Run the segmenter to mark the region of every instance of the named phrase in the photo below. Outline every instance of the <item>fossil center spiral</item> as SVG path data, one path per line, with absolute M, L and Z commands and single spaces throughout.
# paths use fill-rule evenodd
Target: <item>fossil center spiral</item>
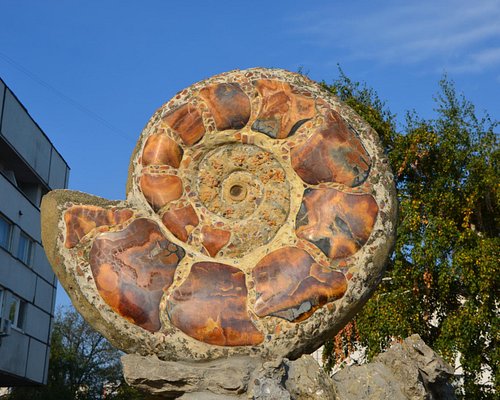
M 256 145 L 239 143 L 225 143 L 209 150 L 201 160 L 198 166 L 197 185 L 197 191 L 201 204 L 206 208 L 213 219 L 223 221 L 231 225 L 233 234 L 232 242 L 235 253 L 243 252 L 243 247 L 250 249 L 268 243 L 274 236 L 279 228 L 286 220 L 289 210 L 290 187 L 287 182 L 284 169 L 272 153 Z

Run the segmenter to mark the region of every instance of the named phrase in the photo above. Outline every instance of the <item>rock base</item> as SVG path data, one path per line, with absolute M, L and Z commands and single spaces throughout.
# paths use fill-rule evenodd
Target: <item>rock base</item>
M 452 369 L 430 348 L 421 339 L 418 335 L 413 335 L 375 358 L 370 364 L 348 367 L 335 374 L 333 378 L 329 377 L 312 357 L 306 355 L 296 360 L 281 359 L 271 362 L 254 357 L 234 357 L 202 363 L 178 362 L 163 361 L 153 356 L 147 357 L 131 354 L 122 357 L 124 375 L 128 384 L 148 393 L 155 399 L 212 400 L 232 400 L 239 399 L 268 400 L 401 400 L 432 400 L 436 399 L 451 400 L 456 398 L 449 380 L 453 373 Z
M 235 357 L 203 363 L 174 362 L 162 361 L 155 357 L 145 357 L 132 354 L 122 356 L 123 372 L 128 384 L 152 395 L 156 398 L 191 400 L 225 400 L 244 399 L 267 400 L 290 399 L 313 400 L 336 399 L 332 379 L 321 369 L 316 361 L 310 356 L 304 356 L 294 361 L 283 359 L 272 362 L 265 362 L 258 358 L 246 357 Z
M 453 374 L 453 369 L 447 364 L 428 346 L 422 340 L 419 335 L 412 335 L 399 344 L 394 345 L 387 351 L 377 356 L 369 363 L 364 365 L 347 367 L 337 373 L 333 377 L 334 384 L 337 392 L 338 400 L 380 399 L 397 400 L 451 400 L 456 399 L 453 388 L 449 381 Z

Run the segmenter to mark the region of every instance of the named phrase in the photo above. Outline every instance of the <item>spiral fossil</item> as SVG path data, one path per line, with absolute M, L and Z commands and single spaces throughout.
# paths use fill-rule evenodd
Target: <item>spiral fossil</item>
M 73 288 L 72 298 L 81 312 L 94 322 L 95 326 L 124 350 L 156 354 L 164 358 L 215 358 L 230 353 L 252 354 L 265 351 L 282 355 L 297 354 L 317 345 L 323 338 L 339 329 L 374 289 L 393 241 L 395 210 L 392 178 L 374 131 L 346 106 L 309 79 L 286 71 L 257 68 L 218 75 L 185 89 L 159 109 L 145 127 L 131 160 L 126 201 L 114 202 L 68 191 L 49 195 L 42 206 L 43 234 L 48 255 L 62 283 Z

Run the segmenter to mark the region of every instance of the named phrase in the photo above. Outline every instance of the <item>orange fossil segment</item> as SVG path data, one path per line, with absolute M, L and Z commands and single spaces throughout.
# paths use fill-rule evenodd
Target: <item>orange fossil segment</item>
M 182 196 L 183 190 L 182 180 L 178 177 L 173 175 L 157 174 L 150 174 L 146 173 L 141 176 L 140 183 L 141 190 L 149 204 L 157 211 L 158 210 L 171 201 L 179 199 Z
M 206 87 L 200 90 L 200 95 L 206 103 L 215 121 L 216 126 L 219 131 L 229 129 L 240 129 L 246 125 L 250 117 L 251 110 L 250 101 L 248 97 L 237 83 L 221 83 Z
M 190 234 L 195 227 L 199 224 L 199 220 L 194 208 L 190 205 L 184 207 L 176 209 L 170 210 L 164 213 L 162 217 L 162 221 L 166 227 L 170 230 L 170 232 L 180 240 L 186 242 Z
M 177 133 L 186 145 L 192 145 L 199 141 L 203 136 L 205 132 L 205 128 L 200 111 L 197 107 L 189 103 L 186 103 L 169 112 L 163 119 L 165 123 Z
M 315 184 L 326 182 L 335 182 L 354 187 L 364 182 L 369 173 L 371 162 L 370 158 L 354 131 L 349 128 L 342 118 L 337 112 L 330 110 L 325 117 L 325 121 L 311 137 L 304 143 L 291 149 L 291 160 L 293 168 L 306 183 Z
M 182 159 L 183 151 L 177 143 L 166 135 L 161 133 L 151 135 L 147 140 L 142 155 L 142 164 L 146 166 L 149 165 L 167 165 L 178 168 Z
M 198 262 L 193 265 L 189 274 L 185 281 L 171 293 L 166 303 L 167 312 L 172 324 L 188 335 L 200 341 L 211 344 L 223 346 L 236 346 L 257 345 L 263 341 L 263 334 L 257 330 L 250 318 L 246 307 L 247 297 L 247 291 L 244 272 L 234 267 L 224 264 L 212 262 Z
M 160 330 L 159 306 L 163 291 L 171 285 L 176 268 L 178 264 L 185 254 L 184 250 L 164 237 L 156 223 L 148 219 L 140 218 L 135 220 L 122 231 L 103 233 L 96 237 L 89 256 L 90 265 L 96 284 L 99 293 L 105 302 L 116 312 L 131 322 L 147 330 L 154 332 Z
M 282 139 L 294 134 L 299 127 L 308 120 L 315 116 L 316 112 L 314 100 L 301 94 L 296 92 L 288 83 L 271 80 L 259 80 L 255 82 L 256 88 L 262 98 L 262 104 L 256 119 L 251 128 L 255 131 L 261 132 L 273 138 Z
M 257 297 L 254 308 L 257 315 L 263 317 L 271 315 L 283 318 L 290 321 L 300 321 L 306 319 L 318 308 L 331 301 L 338 299 L 343 296 L 347 288 L 347 280 L 342 273 L 320 265 L 304 250 L 293 247 L 285 247 L 272 252 L 261 259 L 252 271 Z
M 203 245 L 210 255 L 213 257 L 228 243 L 231 236 L 231 232 L 221 229 L 214 228 L 209 226 L 204 226 L 202 229 L 202 241 Z
M 321 189 L 313 190 L 309 189 L 305 191 L 302 204 L 296 219 L 296 235 L 313 243 L 331 259 L 335 259 L 347 257 L 358 251 L 367 241 L 373 228 L 378 212 L 378 207 L 376 202 L 370 194 L 350 194 L 341 192 L 335 189 Z
M 96 206 L 86 205 L 71 206 L 64 214 L 64 220 L 66 228 L 65 248 L 72 248 L 78 244 L 83 237 L 95 228 L 120 224 L 126 221 L 132 217 L 133 211 L 129 209 L 119 209 L 114 207 L 109 209 Z

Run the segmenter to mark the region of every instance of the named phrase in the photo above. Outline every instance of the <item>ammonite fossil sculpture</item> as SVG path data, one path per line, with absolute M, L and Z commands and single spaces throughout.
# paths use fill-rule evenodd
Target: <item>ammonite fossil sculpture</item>
M 79 311 L 117 346 L 128 352 L 155 354 L 164 360 L 213 359 L 236 354 L 296 357 L 319 346 L 327 338 L 343 327 L 370 295 L 379 280 L 394 239 L 395 219 L 395 194 L 393 180 L 375 132 L 346 105 L 303 76 L 281 70 L 259 68 L 220 74 L 181 91 L 154 114 L 142 133 L 131 159 L 126 201 L 110 201 L 78 192 L 56 191 L 45 196 L 42 206 L 43 241 L 50 261 Z

